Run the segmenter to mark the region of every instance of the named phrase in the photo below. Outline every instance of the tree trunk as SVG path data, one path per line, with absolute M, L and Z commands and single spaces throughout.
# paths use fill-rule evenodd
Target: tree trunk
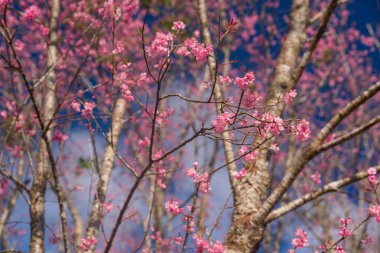
M 33 177 L 33 184 L 31 189 L 30 200 L 31 204 L 30 209 L 30 233 L 31 237 L 29 247 L 30 252 L 38 253 L 40 252 L 44 252 L 45 226 L 45 220 L 44 216 L 45 212 L 45 194 L 46 190 L 48 166 L 47 159 L 47 147 L 45 141 L 41 138 L 39 146 L 39 151 L 36 170 Z M 58 36 L 57 31 L 58 23 L 58 19 L 60 11 L 60 0 L 53 0 L 51 4 L 51 16 L 49 26 L 50 31 L 49 38 L 49 43 L 47 55 L 47 69 L 49 69 L 56 64 L 58 56 L 57 42 Z M 43 105 L 42 118 L 44 123 L 49 122 L 53 116 L 56 103 L 56 75 L 54 70 L 48 73 L 46 79 L 45 99 Z M 51 130 L 48 130 L 46 133 L 49 140 L 51 139 Z
M 259 151 L 257 160 L 251 165 L 247 176 L 236 189 L 234 196 L 234 210 L 231 225 L 225 243 L 226 251 L 231 253 L 236 252 L 255 252 L 259 249 L 264 233 L 265 228 L 263 220 L 258 220 L 252 219 L 261 206 L 266 197 L 268 188 L 270 184 L 271 176 L 269 169 L 269 164 L 270 154 L 266 148 Z M 307 25 L 309 10 L 309 0 L 293 0 L 290 16 L 289 30 L 283 44 L 276 66 L 274 80 L 270 88 L 268 96 L 265 105 L 269 108 L 267 112 L 280 117 L 283 110 L 283 105 L 277 103 L 278 99 L 284 95 L 292 78 L 292 72 L 296 66 L 299 55 L 306 38 L 305 31 Z M 258 138 L 254 144 L 254 148 L 265 140 Z M 271 141 L 267 142 L 270 146 Z
M 99 226 L 102 219 L 103 205 L 106 199 L 106 195 L 113 166 L 114 162 L 115 152 L 117 148 L 118 141 L 124 124 L 124 120 L 123 118 L 126 111 L 126 102 L 123 98 L 119 98 L 116 102 L 112 117 L 111 127 L 107 135 L 107 144 L 104 153 L 102 162 L 99 173 L 99 179 L 95 196 L 92 204 L 91 211 L 86 233 L 86 237 L 91 237 L 98 238 L 99 230 Z M 95 252 L 95 247 L 93 247 L 89 252 Z

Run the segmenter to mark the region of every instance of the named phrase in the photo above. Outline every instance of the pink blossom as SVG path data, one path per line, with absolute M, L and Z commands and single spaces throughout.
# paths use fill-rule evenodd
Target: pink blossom
M 0 7 L 6 7 L 4 6 L 12 1 L 10 0 L 0 0 Z
M 294 98 L 298 95 L 297 94 L 296 90 L 291 90 L 285 94 L 284 97 L 284 103 L 286 104 L 290 104 L 292 102 L 293 98 Z
M 171 29 L 175 31 L 182 30 L 184 30 L 186 26 L 182 21 L 175 21 L 175 23 L 174 21 Z
M 243 169 L 236 173 L 235 178 L 235 179 L 240 180 L 244 178 L 247 174 L 247 170 L 244 168 Z
M 180 46 L 176 51 L 177 54 L 183 56 L 187 56 L 191 55 L 191 53 L 186 46 Z
M 341 225 L 342 225 L 341 229 L 339 233 L 339 235 L 343 237 L 347 237 L 351 235 L 353 233 L 347 229 L 348 224 L 352 223 L 352 219 L 349 217 L 346 219 L 342 218 L 340 221 Z
M 63 134 L 58 130 L 57 129 L 54 133 L 54 135 L 52 139 L 54 141 L 56 141 L 61 144 L 63 142 L 67 140 L 68 140 L 68 135 L 64 134 Z
M 1 118 L 4 120 L 7 118 L 7 112 L 4 110 L 3 109 L 0 113 Z
M 218 78 L 218 82 L 223 85 L 228 85 L 226 86 L 230 85 L 231 81 L 232 83 L 232 79 L 228 76 L 219 76 Z
M 336 253 L 346 253 L 343 248 L 342 246 L 336 246 L 334 250 Z
M 141 147 L 148 147 L 150 144 L 150 139 L 147 137 L 145 137 L 144 140 L 140 139 L 138 141 L 138 145 Z
M 123 84 L 119 87 L 121 88 L 121 92 L 122 96 L 127 102 L 131 102 L 134 101 L 134 98 L 131 91 L 130 90 L 129 86 L 127 84 Z
M 187 176 L 192 178 L 196 175 L 197 171 L 193 168 L 188 168 L 190 169 L 186 169 L 184 173 L 186 174 L 184 175 L 188 175 Z
M 278 145 L 277 144 L 273 144 L 268 148 L 271 150 L 275 152 L 278 152 L 280 149 Z
M 380 205 L 375 205 L 373 206 L 372 206 L 368 208 L 368 212 L 370 216 L 375 217 L 377 222 L 380 223 Z
M 296 139 L 300 141 L 305 141 L 310 137 L 311 131 L 309 127 L 309 122 L 304 119 L 297 125 L 296 132 Z
M 298 228 L 295 233 L 296 239 L 295 237 L 292 241 L 292 244 L 296 249 L 303 248 L 308 246 L 308 240 L 309 238 L 307 234 L 303 229 L 299 228 Z
M 71 102 L 71 107 L 74 111 L 79 112 L 80 111 L 80 107 L 81 107 L 80 103 L 74 100 Z
M 209 253 L 222 253 L 224 252 L 224 248 L 223 244 L 219 241 L 215 241 L 212 245 L 211 243 L 211 247 L 208 249 Z
M 34 21 L 36 17 L 42 16 L 41 11 L 36 5 L 33 5 L 31 6 L 25 10 L 24 16 L 25 20 L 30 21 Z
M 96 106 L 97 105 L 93 102 L 85 102 L 84 105 L 84 109 L 82 111 L 82 116 L 87 119 L 89 119 L 90 115 L 92 114 L 93 110 Z
M 320 184 L 321 182 L 321 174 L 318 172 L 316 172 L 310 176 L 311 180 L 316 184 Z
M 124 51 L 124 46 L 122 42 L 121 41 L 117 41 L 117 42 L 114 49 L 113 48 L 112 54 L 118 54 Z
M 258 153 L 257 151 L 254 151 L 250 153 L 245 155 L 244 159 L 245 157 L 245 159 L 248 163 L 252 163 L 257 157 Z
M 113 16 L 114 14 L 114 2 L 113 0 L 109 0 L 105 2 L 103 7 L 100 8 L 98 12 L 99 14 L 100 15 L 106 17 L 104 18 L 109 18 Z
M 210 246 L 208 241 L 202 238 L 196 234 L 194 234 L 193 236 L 193 240 L 194 239 L 197 246 L 197 252 L 199 252 L 200 253 L 205 251 L 209 249 Z
M 205 173 L 195 175 L 194 178 L 194 183 L 199 183 L 199 191 L 204 194 L 207 194 L 211 189 L 209 178 L 209 174 L 207 172 L 203 172 Z
M 176 216 L 184 212 L 184 209 L 183 208 L 179 208 L 178 203 L 177 201 L 171 200 L 172 201 L 167 201 L 165 204 L 165 208 L 172 214 Z
M 23 51 L 25 46 L 25 44 L 19 40 L 17 40 L 14 42 L 14 46 L 15 50 L 19 51 Z
M 9 180 L 0 180 L 0 196 L 6 193 L 7 189 L 9 188 L 10 184 Z
M 249 150 L 247 146 L 243 145 L 239 150 L 238 153 L 241 157 L 242 156 L 248 153 Z
M 244 80 L 249 83 L 251 83 L 255 80 L 255 76 L 253 72 L 247 72 L 244 77 Z
M 237 77 L 236 79 L 235 77 L 235 82 L 234 82 L 236 86 L 237 86 L 244 90 L 248 88 L 249 83 L 242 78 L 241 77 Z
M 150 56 L 155 55 L 166 55 L 168 52 L 170 43 L 173 41 L 173 34 L 169 33 L 165 34 L 163 33 L 157 32 L 155 37 L 150 47 L 149 46 L 146 50 Z
M 245 96 L 243 104 L 245 107 L 252 108 L 256 107 L 261 100 L 262 100 L 262 96 L 259 93 L 255 92 L 249 91 Z
M 187 55 L 193 54 L 198 62 L 203 63 L 205 62 L 209 54 L 212 53 L 213 49 L 211 45 L 206 45 L 206 47 L 203 43 L 199 43 L 195 38 L 190 38 L 185 40 L 184 45 L 180 47 L 179 48 L 176 52 L 177 54 L 182 55 L 189 56 Z
M 372 187 L 376 187 L 378 185 L 379 181 L 376 176 L 377 172 L 377 171 L 374 167 L 370 167 L 368 170 L 368 180 L 370 184 Z
M 274 135 L 278 135 L 283 131 L 285 130 L 283 121 L 280 117 L 276 117 L 273 115 L 269 113 L 264 113 L 261 118 L 262 121 L 265 121 L 262 123 L 265 131 L 266 132 L 268 132 Z
M 84 251 L 88 251 L 92 248 L 91 247 L 96 245 L 97 241 L 97 239 L 93 237 L 89 237 L 85 238 L 82 238 L 81 240 L 81 244 L 80 242 L 79 248 Z
M 196 59 L 196 61 L 201 62 L 199 63 L 203 63 L 206 61 L 207 57 L 213 50 L 212 46 L 210 45 L 204 46 L 204 44 L 202 43 L 196 43 L 191 49 L 191 51 L 194 55 Z
M 216 120 L 213 121 L 212 124 L 215 128 L 215 132 L 218 133 L 223 132 L 225 129 L 227 125 L 232 124 L 233 120 L 232 121 L 233 116 L 232 113 L 226 112 L 217 116 Z
M 45 37 L 49 34 L 50 31 L 49 28 L 43 25 L 40 25 L 39 29 L 41 33 L 42 36 Z
M 183 238 L 180 236 L 176 237 L 172 240 L 176 243 L 174 244 L 181 245 L 183 242 Z
M 363 245 L 368 245 L 373 243 L 374 241 L 374 239 L 370 237 L 367 236 L 365 239 L 361 240 L 361 243 L 365 244 Z
M 110 203 L 103 203 L 103 208 L 106 212 L 110 212 L 113 208 L 113 205 Z

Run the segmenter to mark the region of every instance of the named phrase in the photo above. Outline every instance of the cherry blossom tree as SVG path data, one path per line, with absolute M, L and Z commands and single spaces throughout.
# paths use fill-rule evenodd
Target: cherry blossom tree
M 380 246 L 376 225 L 380 220 L 378 185 L 380 139 L 379 117 L 380 88 L 379 71 L 374 60 L 380 54 L 379 28 L 369 23 L 360 30 L 351 15 L 355 4 L 345 0 L 244 1 L 211 0 L 177 1 L 66 0 L 34 1 L 0 0 L 1 123 L 0 134 L 3 145 L 0 154 L 0 252 L 231 252 L 346 252 L 375 252 Z

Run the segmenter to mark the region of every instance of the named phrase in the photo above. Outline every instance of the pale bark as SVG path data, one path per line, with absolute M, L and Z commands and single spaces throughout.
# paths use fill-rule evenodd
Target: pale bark
M 16 189 L 14 189 L 11 199 L 9 201 L 7 206 L 2 209 L 2 213 L 0 217 L 0 232 L 1 242 L 0 242 L 3 248 L 3 249 L 7 250 L 9 248 L 8 241 L 7 231 L 5 229 L 6 224 L 16 205 L 18 199 L 20 195 L 19 196 L 19 191 L 22 191 L 22 188 L 19 188 L 15 182 L 16 186 Z M 16 179 L 19 180 L 21 177 L 23 173 L 24 169 L 24 152 L 23 149 L 20 153 L 20 157 L 17 168 L 17 175 Z
M 232 186 L 236 183 L 233 175 L 237 170 L 236 163 L 234 162 L 235 158 L 232 145 L 228 140 L 231 139 L 229 131 L 223 131 L 221 135 L 223 141 L 223 145 L 227 167 L 229 174 L 229 178 Z M 215 101 L 221 102 L 224 100 L 222 90 L 216 79 L 216 72 L 218 67 L 215 60 L 215 56 L 212 54 L 208 56 L 208 63 L 210 78 L 211 81 L 214 85 L 214 89 L 213 96 Z M 205 44 L 208 45 L 212 45 L 211 36 L 209 29 L 208 30 L 207 12 L 205 0 L 198 0 L 198 13 L 200 21 L 201 29 Z M 217 115 L 223 114 L 222 113 L 221 109 L 216 102 L 216 107 Z
M 119 98 L 116 102 L 112 117 L 111 127 L 107 135 L 107 144 L 105 148 L 101 165 L 99 175 L 99 180 L 97 184 L 96 195 L 95 193 L 94 199 L 91 206 L 91 211 L 87 227 L 86 234 L 87 237 L 91 237 L 98 238 L 99 232 L 99 226 L 103 216 L 103 204 L 105 203 L 107 191 L 114 162 L 115 153 L 117 149 L 117 146 L 121 132 L 123 128 L 124 122 L 124 115 L 126 111 L 126 102 L 123 98 Z M 95 247 L 93 247 L 89 252 L 95 252 Z
M 72 199 L 68 198 L 67 197 L 66 201 L 68 208 L 69 211 L 72 217 L 74 225 L 74 230 L 73 237 L 74 243 L 75 245 L 79 245 L 83 234 L 83 222 L 78 209 Z M 77 252 L 77 251 L 78 250 L 74 251 Z
M 48 165 L 46 157 L 48 143 L 41 138 L 39 146 L 39 151 L 36 169 L 33 176 L 33 184 L 31 189 L 30 200 L 31 204 L 30 209 L 30 241 L 29 248 L 30 252 L 36 252 L 34 253 L 44 252 L 45 226 L 45 220 L 44 216 L 45 212 L 45 196 L 47 180 Z M 58 56 L 57 40 L 58 38 L 57 30 L 58 26 L 58 18 L 60 10 L 60 0 L 53 0 L 51 4 L 51 16 L 49 26 L 50 31 L 49 38 L 49 42 L 47 60 L 47 67 L 48 69 L 56 63 Z M 43 105 L 42 120 L 46 122 L 50 121 L 53 116 L 56 103 L 56 97 L 55 93 L 56 87 L 56 78 L 55 71 L 52 71 L 47 74 L 46 81 L 45 97 Z M 46 135 L 49 141 L 51 137 L 51 131 L 47 128 Z M 45 128 L 40 130 L 45 131 Z
M 292 211 L 297 208 L 302 206 L 328 193 L 337 191 L 341 188 L 351 184 L 368 177 L 368 171 L 363 171 L 355 174 L 355 175 L 338 180 L 327 184 L 321 188 L 313 191 L 303 196 L 284 205 L 279 208 L 274 210 L 269 214 L 265 220 L 266 224 Z M 378 174 L 380 171 L 380 165 L 375 167 Z
M 265 198 L 270 183 L 271 177 L 269 169 L 269 155 L 267 149 L 259 150 L 258 160 L 251 167 L 246 179 L 238 186 L 235 192 L 233 220 L 225 242 L 227 252 L 256 252 L 260 246 L 264 231 L 264 224 L 260 221 L 251 221 L 250 217 L 259 210 Z M 292 79 L 293 71 L 296 65 L 302 48 L 306 39 L 305 30 L 307 26 L 309 10 L 309 0 L 293 0 L 290 18 L 289 30 L 285 39 L 276 65 L 274 79 L 269 91 L 268 97 L 265 104 L 269 108 L 268 112 L 278 116 L 282 115 L 283 105 L 277 103 L 278 99 L 289 89 L 289 85 Z M 265 140 L 258 138 L 255 144 L 255 146 Z

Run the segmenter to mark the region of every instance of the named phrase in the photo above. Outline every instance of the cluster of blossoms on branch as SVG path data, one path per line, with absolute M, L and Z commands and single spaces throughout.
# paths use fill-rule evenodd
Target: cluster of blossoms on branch
M 196 161 L 193 168 L 186 169 L 184 173 L 185 173 L 185 175 L 191 178 L 192 178 L 194 183 L 199 185 L 199 191 L 204 194 L 207 194 L 211 189 L 209 177 L 209 173 L 205 172 L 201 173 L 202 172 L 198 172 L 198 164 Z
M 352 219 L 349 217 L 346 219 L 342 218 L 340 221 L 341 225 L 341 229 L 339 233 L 339 235 L 343 237 L 347 237 L 351 235 L 353 233 L 347 228 L 350 223 L 352 223 Z
M 308 235 L 303 229 L 299 228 L 298 228 L 295 233 L 296 238 L 292 239 L 292 244 L 294 248 L 288 251 L 288 253 L 293 253 L 295 252 L 294 249 L 300 249 L 303 248 L 308 247 L 309 236 Z

